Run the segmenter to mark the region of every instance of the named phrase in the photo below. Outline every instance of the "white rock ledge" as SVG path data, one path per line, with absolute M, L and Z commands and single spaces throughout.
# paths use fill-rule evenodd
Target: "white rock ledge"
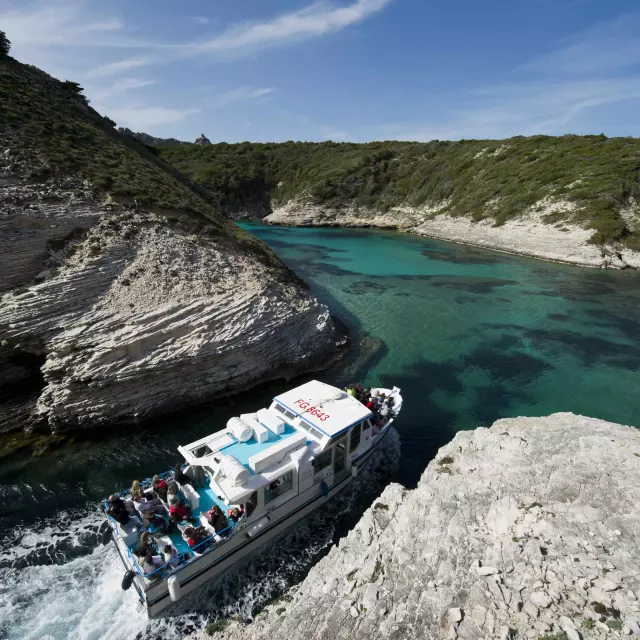
M 640 253 L 631 250 L 622 245 L 612 244 L 602 247 L 587 243 L 594 232 L 565 221 L 555 224 L 548 224 L 543 221 L 543 215 L 559 209 L 567 209 L 571 203 L 542 201 L 515 219 L 511 219 L 501 226 L 495 226 L 495 221 L 490 218 L 477 222 L 465 217 L 452 217 L 444 213 L 439 213 L 441 207 L 396 207 L 385 213 L 362 209 L 347 208 L 338 210 L 295 201 L 291 201 L 276 209 L 264 219 L 267 223 L 296 226 L 320 226 L 365 227 L 400 230 L 438 239 L 546 260 L 596 268 L 631 268 L 640 269 Z
M 247 626 L 233 622 L 213 637 L 223 640 L 254 640 L 369 639 L 373 638 L 426 639 L 536 638 L 563 633 L 569 638 L 609 638 L 640 635 L 640 477 L 640 430 L 567 413 L 558 413 L 545 418 L 516 418 L 499 420 L 491 427 L 459 432 L 428 466 L 416 489 L 408 491 L 396 484 L 389 485 L 346 538 L 342 539 L 309 573 L 292 595 L 292 601 L 270 605 Z M 210 638 L 204 631 L 197 638 Z
M 7 292 L 0 299 L 0 390 L 9 389 L 0 405 L 0 433 L 44 423 L 52 432 L 122 421 L 134 421 L 234 392 L 279 376 L 290 376 L 327 363 L 336 352 L 334 325 L 325 306 L 309 295 L 302 282 L 272 256 L 238 242 L 231 222 L 195 234 L 176 217 L 98 201 L 78 181 L 34 186 L 6 172 L 0 183 L 0 292 Z

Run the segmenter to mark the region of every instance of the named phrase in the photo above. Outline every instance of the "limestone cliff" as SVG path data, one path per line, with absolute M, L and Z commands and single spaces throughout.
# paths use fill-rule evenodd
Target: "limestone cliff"
M 329 226 L 394 229 L 434 238 L 553 261 L 598 268 L 631 268 L 640 269 L 640 253 L 619 242 L 608 241 L 598 245 L 590 242 L 594 231 L 567 220 L 551 224 L 544 218 L 559 210 L 570 210 L 575 207 L 570 202 L 545 199 L 498 226 L 492 217 L 477 221 L 467 217 L 454 217 L 440 210 L 444 207 L 436 205 L 424 207 L 394 207 L 384 212 L 363 208 L 348 207 L 339 209 L 297 201 L 291 201 L 276 209 L 264 218 L 267 223 L 297 226 Z M 634 220 L 640 216 L 640 209 L 633 209 L 630 214 Z
M 146 418 L 187 404 L 210 400 L 277 376 L 288 376 L 323 364 L 335 354 L 334 326 L 327 309 L 310 296 L 305 285 L 263 244 L 224 218 L 204 193 L 136 141 L 113 130 L 112 123 L 90 108 L 76 83 L 63 82 L 9 59 L 0 61 L 0 261 L 0 369 L 0 432 L 40 426 L 52 431 Z
M 545 418 L 516 418 L 499 420 L 490 428 L 459 432 L 428 466 L 416 489 L 409 491 L 391 484 L 364 515 L 358 525 L 312 569 L 306 579 L 287 596 L 265 609 L 248 627 L 234 622 L 214 636 L 222 640 L 255 640 L 279 637 L 291 640 L 395 638 L 399 639 L 562 638 L 612 638 L 640 634 L 640 551 L 638 547 L 640 500 L 640 432 L 636 429 L 562 412 Z

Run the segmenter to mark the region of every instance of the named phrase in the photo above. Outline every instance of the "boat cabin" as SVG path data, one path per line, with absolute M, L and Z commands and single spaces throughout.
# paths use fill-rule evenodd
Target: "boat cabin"
M 252 535 L 251 521 L 260 529 L 260 519 L 298 495 L 310 490 L 309 495 L 326 491 L 351 472 L 352 461 L 364 454 L 371 446 L 373 437 L 372 414 L 361 402 L 335 387 L 314 380 L 275 397 L 270 407 L 229 419 L 225 429 L 179 448 L 190 468 L 198 494 L 190 499 L 192 508 L 203 510 L 217 503 L 225 513 L 230 507 L 243 506 L 247 522 L 247 534 Z

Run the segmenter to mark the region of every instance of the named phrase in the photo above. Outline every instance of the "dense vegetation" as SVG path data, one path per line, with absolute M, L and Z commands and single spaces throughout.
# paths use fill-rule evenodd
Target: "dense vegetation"
M 72 174 L 88 180 L 99 190 L 109 191 L 112 195 L 135 198 L 140 204 L 193 211 L 207 215 L 213 208 L 188 185 L 188 181 L 138 142 L 115 131 L 110 120 L 104 118 L 89 106 L 79 84 L 68 80 L 61 82 L 34 67 L 21 64 L 11 58 L 0 59 L 0 143 L 11 149 L 12 154 L 29 166 L 31 179 L 42 179 Z
M 150 208 L 167 215 L 167 224 L 178 226 L 189 232 L 205 233 L 231 242 L 242 249 L 253 253 L 257 258 L 289 279 L 293 276 L 266 245 L 222 216 L 214 197 L 209 191 L 193 183 L 160 157 L 155 151 L 128 135 L 123 135 L 114 129 L 116 123 L 92 109 L 79 84 L 68 80 L 60 81 L 31 65 L 25 65 L 8 56 L 0 57 L 0 152 L 9 149 L 16 168 L 26 179 L 34 182 L 53 181 L 70 177 L 85 179 L 92 187 L 97 197 L 109 196 L 120 202 Z
M 577 206 L 573 214 L 551 211 L 547 221 L 556 222 L 568 216 L 596 230 L 592 240 L 599 243 L 615 239 L 637 247 L 639 238 L 626 225 L 619 212 L 633 198 L 640 201 L 640 139 L 597 136 L 573 136 L 553 137 L 552 136 L 517 137 L 500 141 L 491 140 L 435 141 L 429 143 L 381 142 L 364 144 L 287 142 L 282 144 L 224 143 L 201 147 L 193 145 L 169 146 L 156 149 L 159 154 L 192 179 L 214 191 L 225 209 L 233 212 L 256 203 L 281 204 L 291 199 L 305 199 L 313 203 L 338 208 L 352 205 L 383 211 L 398 205 L 415 206 L 445 204 L 445 211 L 455 216 L 470 216 L 477 220 L 490 216 L 500 225 L 546 197 L 574 202 Z

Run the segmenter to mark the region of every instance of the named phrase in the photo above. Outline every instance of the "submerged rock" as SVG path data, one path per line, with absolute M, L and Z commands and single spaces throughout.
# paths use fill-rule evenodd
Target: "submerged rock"
M 415 490 L 408 491 L 396 484 L 389 485 L 352 531 L 312 569 L 282 613 L 271 605 L 247 627 L 233 623 L 215 637 L 222 639 L 262 639 L 284 637 L 289 639 L 450 638 L 534 638 L 550 635 L 572 638 L 603 638 L 640 629 L 640 550 L 636 543 L 640 508 L 640 433 L 637 429 L 561 412 L 545 418 L 517 418 L 498 420 L 492 427 L 460 432 L 440 452 L 436 459 L 451 458 L 453 463 L 444 466 L 432 461 Z

